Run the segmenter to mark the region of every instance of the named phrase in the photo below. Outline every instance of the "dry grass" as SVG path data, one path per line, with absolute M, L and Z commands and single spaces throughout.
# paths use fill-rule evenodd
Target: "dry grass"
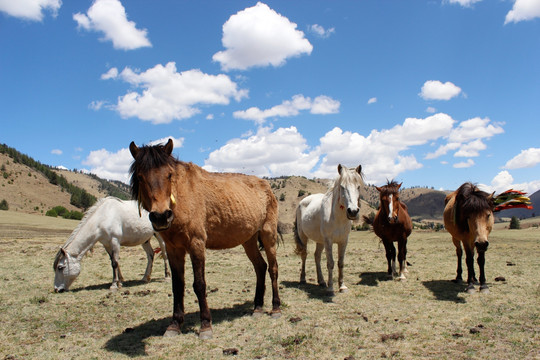
M 182 335 L 174 338 L 162 338 L 172 311 L 171 283 L 164 279 L 161 262 L 155 264 L 153 281 L 148 284 L 140 283 L 146 263 L 144 252 L 139 248 L 123 248 L 120 261 L 126 281 L 122 290 L 110 293 L 111 271 L 107 254 L 100 248 L 83 260 L 83 271 L 69 293 L 53 294 L 53 257 L 76 223 L 29 215 L 15 225 L 10 213 L 0 212 L 0 324 L 0 359 L 116 359 L 142 357 L 149 359 L 262 358 L 351 359 L 410 358 L 473 359 L 531 359 L 540 357 L 539 283 L 540 273 L 539 251 L 540 232 L 537 228 L 517 231 L 497 230 L 492 233 L 486 268 L 491 293 L 470 295 L 463 292 L 463 287 L 449 282 L 455 275 L 455 254 L 448 233 L 414 231 L 409 242 L 410 277 L 405 283 L 387 280 L 383 248 L 371 232 L 353 232 L 347 254 L 345 278 L 350 292 L 330 298 L 316 284 L 311 242 L 308 264 L 308 285 L 298 286 L 300 260 L 293 253 L 292 237 L 288 236 L 285 244 L 279 248 L 280 281 L 283 315 L 279 320 L 270 317 L 254 318 L 250 316 L 255 286 L 255 275 L 241 248 L 217 252 L 208 252 L 207 263 L 208 300 L 212 310 L 215 338 L 201 342 L 197 336 L 199 323 L 196 297 L 188 284 L 185 300 L 187 316 Z M 266 294 L 266 309 L 270 310 L 270 293 Z M 192 282 L 191 270 L 187 269 L 187 284 Z M 19 229 L 16 236 L 11 235 L 15 228 Z M 493 280 L 502 276 L 506 281 Z

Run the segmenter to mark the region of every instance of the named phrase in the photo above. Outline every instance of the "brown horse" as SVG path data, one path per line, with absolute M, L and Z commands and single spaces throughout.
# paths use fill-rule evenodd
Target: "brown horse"
M 365 222 L 372 225 L 376 235 L 381 238 L 385 248 L 388 265 L 388 274 L 393 276 L 398 280 L 406 280 L 405 273 L 409 273 L 406 266 L 407 240 L 412 231 L 412 222 L 407 210 L 407 206 L 399 200 L 399 190 L 402 184 L 397 184 L 395 181 L 389 182 L 384 186 L 375 188 L 379 191 L 380 203 L 378 211 L 374 219 L 372 220 L 365 216 L 363 217 Z M 398 242 L 398 259 L 400 267 L 399 275 L 396 269 L 395 261 L 396 259 L 396 250 L 393 242 Z
M 452 235 L 452 240 L 456 248 L 457 260 L 457 274 L 455 282 L 462 283 L 462 267 L 461 263 L 463 250 L 461 244 L 465 247 L 466 261 L 468 271 L 467 284 L 467 292 L 472 293 L 476 292 L 474 285 L 477 281 L 474 269 L 474 252 L 476 247 L 478 252 L 478 256 L 477 260 L 480 271 L 480 292 L 489 293 L 484 271 L 485 253 L 489 245 L 488 238 L 494 223 L 493 208 L 494 210 L 493 194 L 489 194 L 480 190 L 472 183 L 466 182 L 455 191 L 445 197 L 444 222 L 446 230 Z
M 262 314 L 265 288 L 265 273 L 268 267 L 273 292 L 272 305 L 272 317 L 280 316 L 280 300 L 278 292 L 278 265 L 276 257 L 278 210 L 277 201 L 267 182 L 254 176 L 240 174 L 210 173 L 196 165 L 180 161 L 171 156 L 174 144 L 170 139 L 166 145 L 144 146 L 139 148 L 132 142 L 129 147 L 134 160 L 130 170 L 131 176 L 132 194 L 149 213 L 149 218 L 155 230 L 159 232 L 166 244 L 172 276 L 172 285 L 174 300 L 172 320 L 163 336 L 171 336 L 179 334 L 184 320 L 184 292 L 185 288 L 184 269 L 186 253 L 190 256 L 194 273 L 194 290 L 199 302 L 201 325 L 199 337 L 205 339 L 212 337 L 211 316 L 206 297 L 205 264 L 205 249 L 226 249 L 242 245 L 255 270 L 257 280 L 254 304 L 254 314 Z M 262 256 L 258 246 L 258 241 L 264 248 L 268 261 L 268 265 Z

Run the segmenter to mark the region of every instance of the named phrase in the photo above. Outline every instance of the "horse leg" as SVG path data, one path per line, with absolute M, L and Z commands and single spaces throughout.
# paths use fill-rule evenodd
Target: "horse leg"
M 300 280 L 300 284 L 305 284 L 306 282 L 306 272 L 305 268 L 307 256 L 307 246 L 308 238 L 299 234 L 299 236 L 304 245 L 299 251 L 301 258 L 302 263 L 301 265 Z
M 383 244 L 385 248 L 386 255 L 388 267 L 387 274 L 391 277 L 397 274 L 395 270 L 395 256 L 396 251 L 392 241 L 386 239 L 382 239 Z
M 276 249 L 277 237 L 276 230 L 276 226 L 272 226 L 268 231 L 264 228 L 261 232 L 261 239 L 264 245 L 265 250 L 268 263 L 268 271 L 270 276 L 272 288 L 272 318 L 279 318 L 281 315 L 281 301 L 279 296 L 278 275 L 278 266 Z M 263 279 L 263 285 L 264 283 L 264 277 Z
M 256 274 L 256 289 L 254 303 L 254 311 L 253 315 L 259 315 L 263 313 L 263 308 L 265 288 L 265 277 L 267 268 L 267 264 L 261 254 L 257 244 L 258 234 L 255 234 L 252 238 L 243 244 L 244 249 L 248 257 L 252 263 L 254 267 Z
M 406 258 L 407 248 L 406 250 L 407 239 L 405 235 L 404 238 L 399 239 L 398 242 L 398 251 L 399 249 L 398 258 L 400 268 L 398 281 L 399 280 L 406 280 L 406 278 L 404 274 L 406 269 Z
M 330 295 L 334 295 L 333 282 L 333 274 L 334 262 L 332 252 L 332 241 L 327 239 L 324 240 L 324 245 L 326 256 L 327 264 L 328 276 L 327 291 Z
M 467 292 L 471 294 L 476 292 L 476 290 L 474 286 L 475 281 L 474 260 L 474 249 L 469 246 L 465 246 L 466 260 L 466 261 L 468 272 L 467 284 L 468 284 L 467 288 Z
M 321 258 L 322 252 L 324 249 L 324 245 L 320 243 L 316 243 L 316 248 L 314 254 L 315 262 L 316 266 L 317 278 L 318 285 L 323 286 L 321 287 L 326 287 L 326 282 L 325 282 L 321 267 Z
M 206 294 L 205 267 L 205 246 L 203 240 L 192 239 L 193 243 L 191 248 L 190 255 L 194 276 L 194 281 L 193 285 L 194 291 L 198 299 L 200 311 L 201 329 L 200 327 L 199 338 L 202 340 L 210 339 L 213 335 L 212 330 L 212 322 L 210 310 L 208 306 Z
M 479 266 L 480 274 L 480 292 L 483 293 L 489 293 L 489 289 L 486 283 L 485 270 L 484 272 L 485 258 L 485 251 L 479 251 L 478 254 L 477 262 Z
M 154 235 L 158 241 L 158 242 L 160 246 L 161 252 L 164 262 L 164 266 L 165 278 L 167 279 L 171 277 L 167 263 L 168 263 L 168 258 L 166 248 L 166 246 L 161 236 L 158 233 L 154 234 Z
M 117 291 L 122 285 L 123 278 L 121 274 L 118 261 L 119 245 L 115 247 L 116 240 L 112 239 L 110 244 L 104 246 L 110 258 L 113 275 L 113 279 L 110 288 L 111 291 Z
M 338 277 L 339 291 L 343 293 L 343 292 L 347 292 L 348 290 L 347 286 L 345 286 L 344 281 L 344 272 L 343 274 L 344 266 L 344 261 L 347 244 L 347 241 L 338 244 Z
M 462 275 L 462 257 L 463 251 L 460 240 L 454 237 L 453 236 L 452 240 L 456 248 L 457 262 L 457 271 L 456 279 L 453 281 L 456 283 L 462 283 L 463 280 Z
M 143 275 L 142 281 L 149 283 L 151 279 L 152 268 L 153 266 L 154 256 L 153 249 L 150 243 L 150 240 L 149 240 L 142 244 L 142 246 L 145 251 L 147 255 L 147 265 L 144 276 Z
M 173 302 L 173 313 L 171 322 L 163 336 L 168 337 L 179 335 L 184 321 L 184 303 L 185 281 L 184 275 L 185 271 L 185 259 L 186 251 L 182 248 L 172 248 L 169 252 L 168 257 L 172 278 Z

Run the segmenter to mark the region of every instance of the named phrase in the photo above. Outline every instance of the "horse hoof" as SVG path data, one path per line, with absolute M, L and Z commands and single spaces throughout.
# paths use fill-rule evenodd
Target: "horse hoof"
M 167 329 L 165 333 L 164 332 L 163 337 L 174 337 L 180 335 L 180 331 L 177 330 Z
M 277 319 L 281 317 L 282 313 L 281 315 L 281 310 L 273 310 L 271 314 L 271 316 L 273 319 Z
M 340 287 L 339 292 L 342 293 L 346 293 L 350 290 L 345 286 L 341 286 L 343 287 Z
M 253 311 L 252 316 L 252 317 L 256 318 L 260 318 L 263 314 L 264 313 L 262 309 L 263 308 L 257 308 Z
M 469 287 L 471 288 L 467 288 L 467 290 L 466 290 L 468 294 L 474 294 L 476 293 L 476 289 L 473 287 Z
M 151 281 L 150 277 L 143 277 L 141 281 L 147 283 L 149 283 Z
M 317 284 L 321 287 L 327 287 L 326 282 L 320 282 Z
M 112 286 L 109 288 L 110 292 L 114 292 L 113 293 L 118 291 L 118 286 L 114 285 L 115 286 Z
M 491 293 L 490 292 L 489 288 L 487 286 L 485 287 L 480 287 L 480 293 L 487 294 Z
M 208 329 L 204 330 L 201 330 L 199 334 L 199 339 L 203 340 L 207 340 L 212 338 L 213 337 L 213 333 L 212 329 Z

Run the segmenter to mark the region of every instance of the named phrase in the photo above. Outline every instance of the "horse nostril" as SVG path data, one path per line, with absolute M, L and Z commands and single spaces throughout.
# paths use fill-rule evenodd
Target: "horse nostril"
M 474 243 L 476 248 L 481 251 L 486 251 L 489 245 L 489 243 L 488 241 L 482 242 L 475 241 L 477 242 Z
M 167 219 L 171 218 L 173 214 L 172 209 L 171 211 L 170 209 L 166 211 L 165 214 L 166 219 Z

